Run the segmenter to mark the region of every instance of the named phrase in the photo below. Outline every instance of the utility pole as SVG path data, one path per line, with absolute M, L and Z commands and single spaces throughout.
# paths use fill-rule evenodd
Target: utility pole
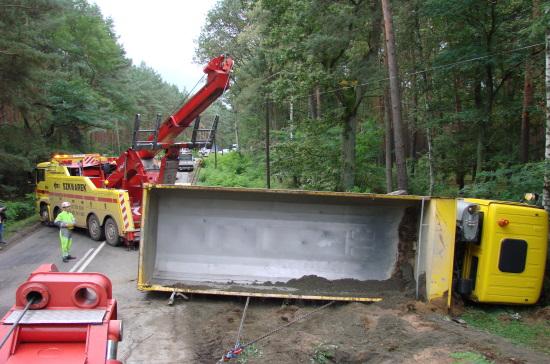
M 270 131 L 269 108 L 269 99 L 266 98 L 265 107 L 266 112 L 265 117 L 265 138 L 266 138 L 265 142 L 266 164 L 266 188 L 270 190 Z
M 214 168 L 217 169 L 217 151 L 218 147 L 216 143 L 216 136 L 215 133 L 213 138 L 214 152 Z
M 291 98 L 290 101 L 289 115 L 290 133 L 290 140 L 293 140 L 294 138 L 294 107 L 293 98 Z
M 402 127 L 401 114 L 401 102 L 399 86 L 399 78 L 397 62 L 395 51 L 395 41 L 394 37 L 392 15 L 388 0 L 381 0 L 383 13 L 385 34 L 386 52 L 388 63 L 388 69 L 390 89 L 390 96 L 392 107 L 392 117 L 394 136 L 395 153 L 397 173 L 397 189 L 406 191 L 408 188 L 408 183 L 405 154 L 405 150 Z
M 237 152 L 240 153 L 240 145 L 239 138 L 238 119 L 238 115 L 236 107 L 235 109 L 234 116 L 234 120 L 235 138 L 235 142 L 237 146 Z

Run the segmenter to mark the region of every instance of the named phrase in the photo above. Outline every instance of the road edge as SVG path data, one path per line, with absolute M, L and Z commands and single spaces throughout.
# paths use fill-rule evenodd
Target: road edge
M 6 245 L 4 245 L 0 246 L 4 252 L 7 248 L 8 248 L 16 244 L 39 229 L 42 225 L 43 226 L 41 222 L 37 222 L 29 226 L 23 228 L 11 235 Z

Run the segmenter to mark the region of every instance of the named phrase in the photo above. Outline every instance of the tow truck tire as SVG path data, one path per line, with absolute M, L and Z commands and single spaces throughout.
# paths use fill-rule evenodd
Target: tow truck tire
M 116 246 L 120 245 L 120 239 L 118 229 L 118 227 L 116 223 L 113 219 L 109 217 L 105 222 L 104 226 L 105 236 L 105 240 L 108 244 L 112 246 Z
M 42 224 L 48 226 L 51 224 L 50 217 L 47 205 L 41 205 L 40 210 L 40 217 Z
M 87 224 L 88 233 L 93 240 L 98 241 L 104 239 L 105 236 L 103 228 L 100 223 L 99 220 L 95 214 L 93 214 L 88 217 Z

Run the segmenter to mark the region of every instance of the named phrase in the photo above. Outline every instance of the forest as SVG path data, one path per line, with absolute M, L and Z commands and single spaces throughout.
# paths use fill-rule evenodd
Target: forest
M 545 167 L 545 37 L 550 17 L 550 4 L 537 0 L 392 0 L 220 0 L 209 12 L 196 45 L 196 60 L 200 65 L 221 54 L 229 54 L 235 61 L 230 90 L 209 112 L 220 114 L 222 123 L 216 140 L 223 149 L 237 143 L 239 151 L 219 158 L 216 169 L 210 156 L 200 178 L 202 184 L 382 193 L 403 189 L 412 194 L 447 196 L 473 196 L 518 201 L 525 192 L 542 193 Z M 185 100 L 188 90 L 177 90 L 146 64 L 134 65 L 117 39 L 111 19 L 103 17 L 97 6 L 85 0 L 14 0 L 0 4 L 0 200 L 19 200 L 32 190 L 27 179 L 35 164 L 58 152 L 77 153 L 99 152 L 115 156 L 129 146 L 135 113 L 141 113 L 147 121 L 159 113 L 166 116 Z M 389 50 L 387 21 L 391 20 L 393 53 Z M 392 54 L 397 73 L 390 77 L 388 64 Z M 398 100 L 391 92 L 391 80 L 396 80 Z M 383 3 L 391 3 L 390 14 L 382 12 Z
M 0 3 L 0 200 L 17 200 L 33 190 L 28 180 L 36 163 L 46 161 L 55 153 L 102 153 L 117 155 L 130 144 L 131 126 L 135 113 L 141 113 L 145 119 L 153 119 L 157 112 L 168 113 L 184 100 L 185 92 L 166 82 L 152 69 L 145 64 L 135 65 L 126 57 L 122 45 L 118 43 L 111 20 L 104 18 L 97 7 L 84 0 L 23 0 Z

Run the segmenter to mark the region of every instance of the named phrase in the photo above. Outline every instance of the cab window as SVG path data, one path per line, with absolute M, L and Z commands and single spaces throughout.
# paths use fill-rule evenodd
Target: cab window
M 45 181 L 45 169 L 41 168 L 37 168 L 35 171 L 35 179 L 36 183 L 37 183 Z

